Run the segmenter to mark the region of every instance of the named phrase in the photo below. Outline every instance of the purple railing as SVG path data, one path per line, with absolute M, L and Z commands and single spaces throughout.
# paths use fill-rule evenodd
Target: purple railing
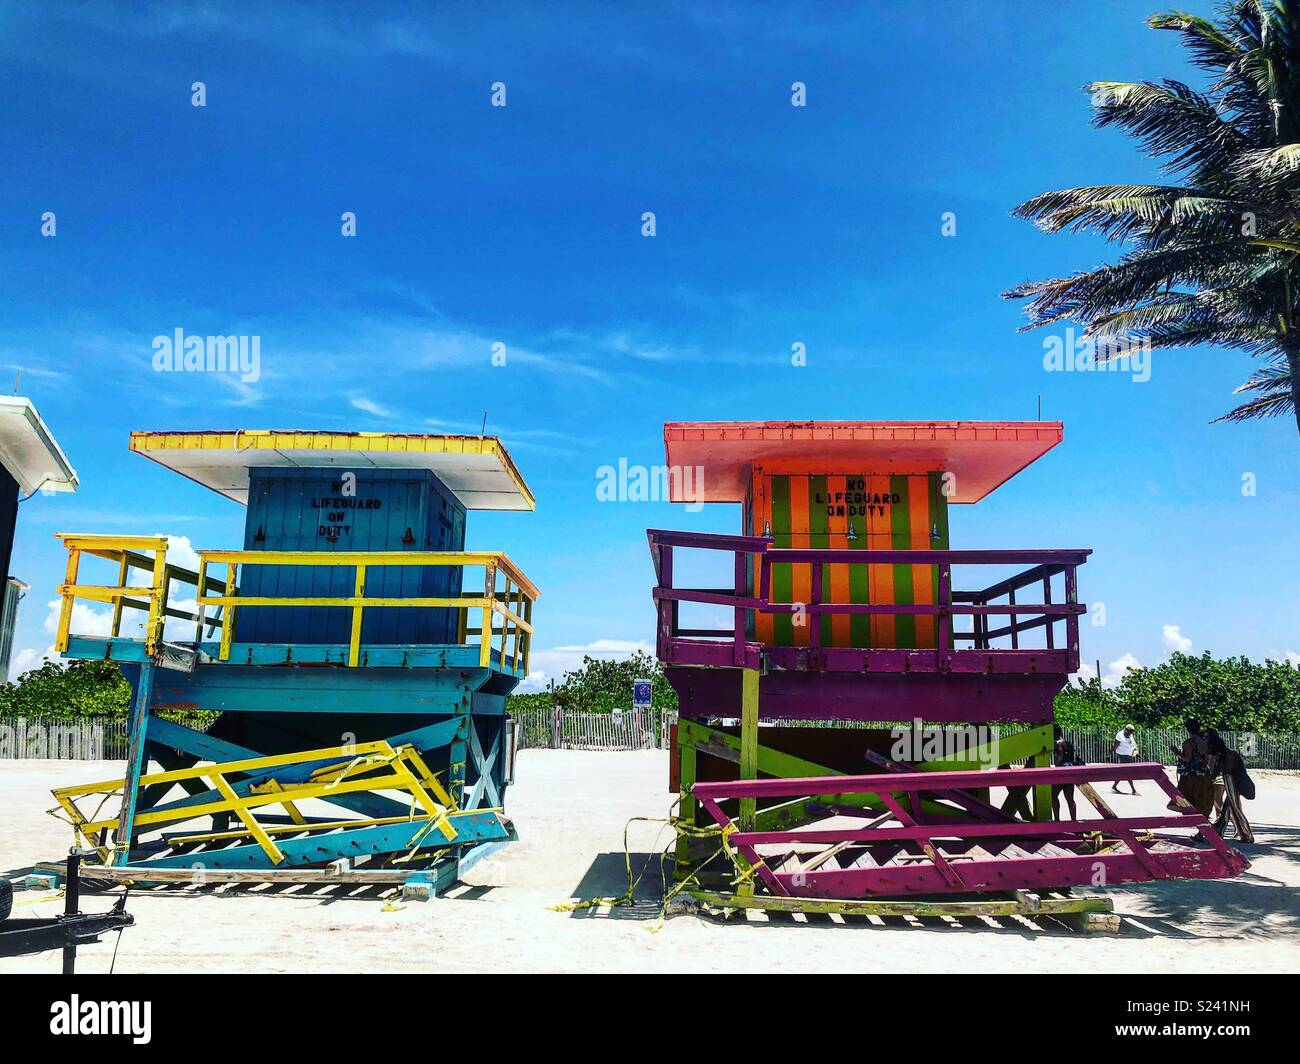
M 917 772 L 696 782 L 691 790 L 742 859 L 737 870 L 753 869 L 773 895 L 848 899 L 930 893 L 1095 886 L 1100 869 L 1107 884 L 1177 878 L 1230 878 L 1249 868 L 1249 861 L 1226 845 L 1211 825 L 1177 790 L 1159 764 L 1144 764 Z M 1028 788 L 1045 785 L 1077 787 L 1098 816 L 1041 822 L 1019 820 L 971 793 L 971 788 Z M 789 829 L 753 830 L 718 804 L 731 799 L 790 801 L 811 798 L 823 820 Z M 1124 816 L 1113 811 L 1092 786 L 1122 780 L 1149 782 L 1169 797 L 1168 811 L 1152 815 Z M 944 796 L 959 816 L 939 819 L 918 813 L 920 795 Z M 846 866 L 805 864 L 814 845 L 828 854 L 853 847 Z M 1192 829 L 1206 846 L 1196 847 L 1187 836 L 1152 835 L 1160 828 Z M 844 795 L 869 795 L 875 800 L 869 807 L 831 804 Z M 901 849 L 913 855 L 906 864 L 895 859 Z M 758 845 L 780 850 L 759 855 Z M 906 809 L 897 797 L 911 795 Z M 879 815 L 880 804 L 893 816 Z M 786 858 L 799 855 L 792 867 Z
M 1068 674 L 1079 668 L 1079 617 L 1087 608 L 1078 602 L 1076 569 L 1086 561 L 1091 550 L 963 550 L 797 549 L 775 548 L 768 538 L 651 530 L 647 534 L 656 574 L 657 655 L 666 664 L 759 668 L 764 661 L 779 668 L 811 671 L 950 672 L 970 673 L 1033 672 Z M 870 565 L 934 565 L 939 576 L 935 603 L 836 603 L 824 601 L 823 566 L 833 564 Z M 859 648 L 822 645 L 820 618 L 827 615 L 909 615 L 935 618 L 935 648 Z M 726 588 L 679 588 L 674 586 L 674 550 L 704 550 L 734 554 L 734 586 Z M 809 638 L 802 646 L 775 646 L 754 641 L 750 622 L 754 613 L 803 617 Z M 809 565 L 811 593 L 807 602 L 791 603 L 771 601 L 772 566 L 782 564 Z M 1021 572 L 974 591 L 952 589 L 952 566 L 1026 566 Z M 678 621 L 682 602 L 719 606 L 733 610 L 734 623 L 730 629 L 683 628 Z M 1043 628 L 1045 647 L 1021 647 L 1021 635 Z M 1017 600 L 1017 592 L 1040 586 L 1042 602 Z M 1053 602 L 1052 578 L 1063 575 L 1063 601 Z M 956 630 L 955 618 L 971 618 L 969 629 Z M 1010 646 L 994 646 L 994 641 L 1006 639 Z

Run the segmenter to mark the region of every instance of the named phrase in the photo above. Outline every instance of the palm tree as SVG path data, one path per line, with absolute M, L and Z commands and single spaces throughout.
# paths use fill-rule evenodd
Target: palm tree
M 1027 298 L 1028 329 L 1067 319 L 1084 324 L 1086 339 L 1113 344 L 1126 341 L 1163 349 L 1211 344 L 1245 351 L 1258 361 L 1252 374 L 1236 391 L 1253 397 L 1217 420 L 1239 421 L 1293 412 L 1300 430 L 1300 104 L 1300 7 L 1298 0 L 1230 0 L 1212 21 L 1178 11 L 1152 16 L 1149 26 L 1178 33 L 1194 65 L 1211 75 L 1204 93 L 1173 80 L 1135 83 L 1101 82 L 1090 84 L 1095 126 L 1117 126 L 1138 140 L 1174 183 L 1085 187 L 1046 192 L 1018 206 L 1013 213 L 1047 231 L 1091 231 L 1123 246 L 1117 262 L 1066 277 L 1022 284 L 1003 294 L 1009 298 Z

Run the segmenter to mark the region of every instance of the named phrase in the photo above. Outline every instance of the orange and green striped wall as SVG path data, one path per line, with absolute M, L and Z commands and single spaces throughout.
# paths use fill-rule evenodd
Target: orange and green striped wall
M 770 536 L 776 548 L 847 549 L 949 549 L 947 498 L 942 489 L 942 473 L 912 474 L 816 474 L 773 472 L 754 467 L 748 524 L 752 534 Z M 839 603 L 933 604 L 938 596 L 938 569 L 934 565 L 825 564 L 822 572 L 823 600 Z M 846 647 L 919 648 L 935 646 L 935 619 L 900 614 L 873 616 L 821 616 L 821 645 Z M 779 646 L 809 645 L 809 628 L 790 615 L 758 614 L 753 619 L 753 635 L 758 641 Z M 774 565 L 771 576 L 771 601 L 808 602 L 811 598 L 812 564 Z

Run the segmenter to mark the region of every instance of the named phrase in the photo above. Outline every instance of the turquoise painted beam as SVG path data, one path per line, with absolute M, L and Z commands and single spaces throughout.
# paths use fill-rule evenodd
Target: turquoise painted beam
M 152 743 L 180 750 L 206 761 L 221 762 L 265 756 L 265 754 L 173 722 L 154 717 L 149 720 L 147 737 Z M 440 722 L 396 734 L 385 739 L 392 747 L 411 745 L 421 752 L 447 746 L 458 737 L 463 737 L 468 728 L 468 717 L 456 716 Z M 282 780 L 305 778 L 326 762 L 313 762 L 252 775 L 248 779 L 269 778 L 273 775 Z
M 233 643 L 228 661 L 220 663 L 218 642 L 201 642 L 197 647 L 215 665 L 223 667 L 304 665 L 334 665 L 344 668 L 349 648 L 344 644 L 291 644 Z M 477 646 L 455 645 L 372 645 L 361 646 L 360 668 L 465 669 L 479 670 L 479 651 Z M 111 660 L 124 663 L 140 663 L 148 660 L 143 640 L 123 637 L 70 636 L 65 658 Z M 498 656 L 491 661 L 486 671 L 495 674 L 503 681 L 516 683 L 523 678 L 523 669 L 501 664 Z M 181 646 L 193 647 L 192 643 Z
M 340 859 L 408 851 L 426 825 L 421 821 L 342 830 L 304 838 L 279 839 L 275 844 L 285 857 L 280 866 L 273 866 L 264 850 L 254 843 L 203 851 L 175 854 L 147 859 L 147 866 L 157 868 L 264 868 L 326 863 Z M 506 840 L 511 836 L 508 828 L 494 812 L 473 812 L 456 816 L 452 821 L 457 831 L 456 839 L 447 842 L 437 831 L 426 832 L 421 842 L 429 849 Z
M 134 833 L 134 822 L 139 796 L 139 779 L 147 773 L 147 759 L 145 755 L 147 723 L 156 668 L 151 664 L 142 665 L 136 686 L 128 724 L 130 739 L 118 827 L 115 833 L 116 849 L 112 856 L 112 864 L 126 864 Z
M 477 646 L 458 645 L 361 644 L 358 668 L 413 668 L 454 669 L 479 668 L 479 650 Z M 315 665 L 332 664 L 344 667 L 350 648 L 345 644 L 287 644 L 234 642 L 225 665 Z M 500 665 L 499 657 L 490 663 L 489 670 L 509 677 L 522 678 L 522 668 L 515 670 L 508 664 Z M 199 650 L 216 662 L 219 656 L 219 642 L 199 643 Z
M 471 712 L 473 692 L 489 678 L 488 670 L 450 670 L 307 668 L 207 664 L 198 666 L 193 673 L 166 671 L 156 676 L 152 711 L 181 710 L 299 714 L 387 714 L 439 715 Z
M 468 809 L 478 808 L 485 796 L 488 807 L 499 807 L 501 802 L 499 789 L 494 778 L 495 765 L 501 746 L 501 729 L 497 730 L 488 755 L 484 755 L 476 728 L 470 727 L 468 733 L 468 753 L 479 774 L 464 805 Z

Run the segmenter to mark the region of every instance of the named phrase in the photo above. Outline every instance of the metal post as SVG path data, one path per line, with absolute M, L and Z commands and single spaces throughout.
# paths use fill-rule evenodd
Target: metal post
M 79 876 L 80 854 L 74 849 L 69 855 L 66 863 L 65 916 L 75 916 L 79 911 Z M 74 940 L 69 937 L 62 949 L 62 974 L 67 975 L 74 974 L 77 947 Z

